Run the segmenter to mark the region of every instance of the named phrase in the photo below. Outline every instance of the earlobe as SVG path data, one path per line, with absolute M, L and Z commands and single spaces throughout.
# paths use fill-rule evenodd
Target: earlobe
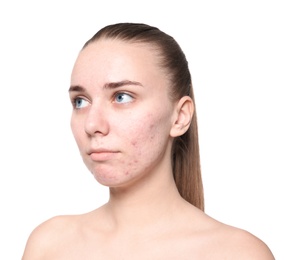
M 194 111 L 194 104 L 192 100 L 189 96 L 185 96 L 181 98 L 177 104 L 175 114 L 176 112 L 174 122 L 171 129 L 170 134 L 173 137 L 181 136 L 182 135 L 187 131 L 190 126 L 192 118 Z

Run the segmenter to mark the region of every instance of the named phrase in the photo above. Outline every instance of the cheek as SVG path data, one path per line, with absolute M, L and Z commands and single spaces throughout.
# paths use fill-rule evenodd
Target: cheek
M 72 133 L 77 144 L 79 148 L 80 149 L 82 145 L 81 146 L 83 135 L 84 137 L 84 129 L 82 125 L 80 120 L 76 120 L 72 118 L 70 124 Z
M 154 139 L 156 134 L 154 120 L 151 115 L 146 115 L 148 116 L 142 118 L 142 117 L 134 123 L 129 127 L 129 131 L 126 131 L 126 135 L 130 138 L 132 146 L 135 148 L 140 148 L 141 145 L 142 147 L 142 143 L 148 142 Z
M 156 156 L 164 151 L 169 140 L 169 136 L 170 126 L 168 118 L 155 116 L 151 114 L 149 114 L 142 118 L 141 117 L 140 123 L 138 122 L 134 123 L 133 128 L 131 125 L 129 131 L 126 131 L 126 138 L 129 138 L 132 152 L 134 157 L 134 162 L 136 162 L 142 158 L 147 158 L 151 156 Z

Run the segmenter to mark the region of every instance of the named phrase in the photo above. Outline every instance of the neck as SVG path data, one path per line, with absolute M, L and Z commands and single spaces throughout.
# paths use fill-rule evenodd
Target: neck
M 184 201 L 181 197 L 178 191 L 171 172 L 169 175 L 163 174 L 163 177 L 150 181 L 150 177 L 148 180 L 140 180 L 137 184 L 133 184 L 128 187 L 124 187 L 110 188 L 110 197 L 109 201 L 106 205 L 106 210 L 116 228 L 120 228 L 129 229 L 135 226 L 145 227 L 153 225 L 160 222 L 163 219 L 167 219 L 172 216 L 172 212 L 176 212 Z

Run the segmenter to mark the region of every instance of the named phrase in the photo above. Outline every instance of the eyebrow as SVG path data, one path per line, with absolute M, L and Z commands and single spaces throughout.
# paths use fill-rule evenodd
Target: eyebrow
M 76 86 L 70 86 L 69 90 L 67 91 L 70 92 L 85 92 L 86 91 L 85 88 L 82 87 L 78 85 L 74 85 Z
M 143 87 L 143 85 L 139 82 L 127 80 L 122 80 L 124 81 L 115 82 L 111 82 L 104 84 L 103 88 L 106 89 L 112 89 L 128 85 L 132 85 L 141 86 Z M 86 89 L 84 87 L 77 85 L 73 86 L 70 86 L 69 91 L 70 92 L 86 92 Z
M 122 80 L 124 81 L 114 82 L 106 83 L 104 86 L 104 88 L 109 88 L 111 89 L 121 87 L 127 85 L 133 85 L 144 86 L 140 83 L 135 81 L 126 80 Z

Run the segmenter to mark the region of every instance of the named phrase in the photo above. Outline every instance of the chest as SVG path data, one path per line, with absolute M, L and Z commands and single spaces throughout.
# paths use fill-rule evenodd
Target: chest
M 67 259 L 71 260 L 100 259 L 106 260 L 107 259 L 125 260 L 134 259 L 138 260 L 155 259 L 162 259 L 166 260 L 171 259 L 178 259 L 182 260 L 187 259 L 204 259 L 202 254 L 203 250 L 198 244 L 197 242 L 191 243 L 187 240 L 181 239 L 177 239 L 173 240 L 167 239 L 160 240 L 144 238 L 145 239 L 131 239 L 127 241 L 126 239 L 119 240 L 107 239 L 96 239 L 92 241 L 83 239 L 68 243 L 57 250 L 57 255 L 48 259 Z

